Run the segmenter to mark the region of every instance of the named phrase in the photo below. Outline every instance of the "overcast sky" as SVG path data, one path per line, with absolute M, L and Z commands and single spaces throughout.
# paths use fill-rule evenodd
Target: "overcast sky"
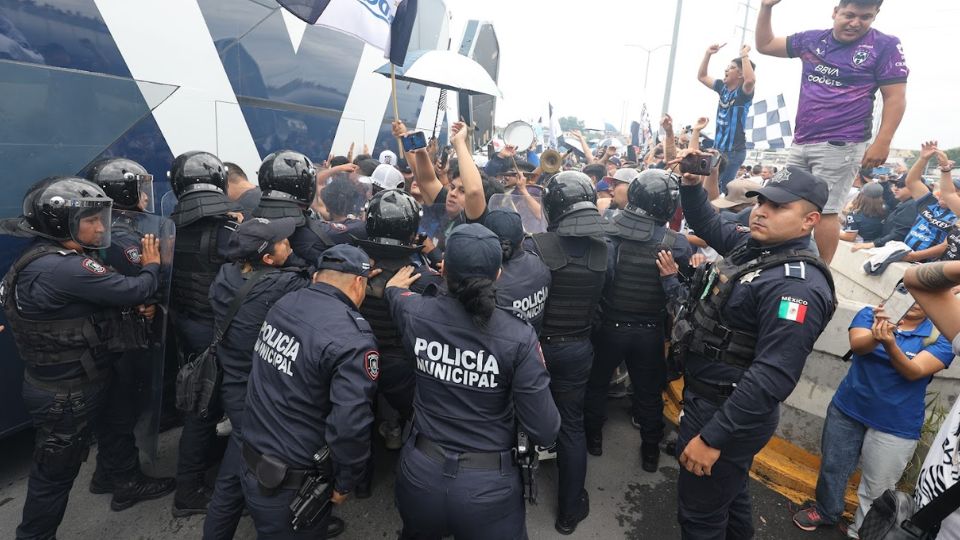
M 655 117 L 661 111 L 670 50 L 668 46 L 652 53 L 646 97 L 643 90 L 646 53 L 630 44 L 653 48 L 671 41 L 676 4 L 674 0 L 592 0 L 588 2 L 545 0 L 447 0 L 453 16 L 452 30 L 458 38 L 464 20 L 475 18 L 494 22 L 500 44 L 501 55 L 499 83 L 505 98 L 498 103 L 497 120 L 499 126 L 517 119 L 535 120 L 544 113 L 548 99 L 562 116 L 575 115 L 592 123 L 607 122 L 619 127 L 626 107 L 626 121 L 637 119 L 644 101 Z M 960 147 L 958 83 L 960 76 L 955 57 L 959 48 L 954 34 L 960 31 L 960 3 L 951 0 L 887 1 L 873 27 L 901 38 L 910 70 L 907 112 L 892 144 L 896 148 L 918 148 L 924 138 L 939 139 L 942 147 Z M 714 42 L 728 43 L 711 62 L 710 76 L 721 78 L 725 65 L 738 54 L 746 0 L 685 0 L 683 6 L 674 77 L 669 108 L 677 126 L 691 124 L 700 116 L 715 117 L 716 95 L 696 81 L 697 70 L 706 47 Z M 793 116 L 798 98 L 801 61 L 763 56 L 755 52 L 751 56 L 757 64 L 757 100 L 783 93 Z M 835 0 L 784 0 L 774 8 L 773 23 L 775 34 L 785 36 L 802 30 L 830 28 Z M 755 27 L 756 10 L 750 10 L 747 27 Z M 747 43 L 753 45 L 752 31 L 747 33 Z M 753 7 L 759 7 L 760 0 L 752 0 Z

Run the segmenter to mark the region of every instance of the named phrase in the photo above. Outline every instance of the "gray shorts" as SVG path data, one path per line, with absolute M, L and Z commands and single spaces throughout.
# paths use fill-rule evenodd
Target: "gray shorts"
M 838 214 L 843 207 L 848 194 L 851 188 L 867 146 L 867 142 L 857 143 L 846 143 L 842 147 L 828 142 L 801 145 L 795 144 L 790 148 L 787 165 L 803 169 L 827 183 L 829 190 L 829 199 L 823 210 L 822 214 Z

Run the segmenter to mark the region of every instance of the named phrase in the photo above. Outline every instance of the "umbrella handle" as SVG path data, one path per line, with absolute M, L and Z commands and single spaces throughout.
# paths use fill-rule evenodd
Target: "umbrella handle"
M 397 93 L 397 89 L 395 69 L 395 65 L 391 62 L 390 66 L 391 74 L 392 100 L 393 103 L 394 117 L 396 121 L 400 121 Z M 401 141 L 398 137 L 396 140 L 398 146 L 399 154 L 397 155 L 404 156 L 405 154 Z

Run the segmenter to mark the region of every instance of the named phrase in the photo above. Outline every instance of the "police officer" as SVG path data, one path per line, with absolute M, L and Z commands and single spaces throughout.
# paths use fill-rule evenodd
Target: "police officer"
M 142 267 L 139 275 L 128 277 L 113 271 L 87 255 L 87 251 L 109 246 L 111 201 L 97 184 L 75 177 L 50 177 L 32 186 L 23 200 L 24 215 L 18 226 L 22 233 L 36 238 L 11 266 L 0 287 L 0 300 L 24 365 L 23 400 L 36 428 L 35 450 L 21 522 L 16 531 L 17 539 L 53 538 L 65 512 L 70 489 L 88 452 L 94 431 L 101 445 L 116 448 L 115 437 L 128 435 L 114 431 L 114 424 L 98 425 L 97 418 L 107 398 L 113 366 L 122 352 L 144 346 L 128 324 L 132 314 L 130 306 L 142 304 L 156 292 L 160 259 L 156 237 L 146 235 L 142 244 Z M 158 497 L 170 492 L 169 480 L 144 478 L 136 465 L 103 459 L 114 482 L 114 496 L 110 506 L 118 510 L 142 500 Z M 129 455 L 112 457 L 130 459 Z
M 549 291 L 551 277 L 549 269 L 537 255 L 523 248 L 524 232 L 522 218 L 515 210 L 491 210 L 483 219 L 483 225 L 498 236 L 501 245 L 503 262 L 501 274 L 497 281 L 497 302 L 499 306 L 511 311 L 521 319 L 529 322 L 539 333 L 542 328 L 543 313 Z
M 179 155 L 173 162 L 170 172 L 171 187 L 177 198 L 177 204 L 170 217 L 177 227 L 171 296 L 172 317 L 183 358 L 201 352 L 211 344 L 214 334 L 214 316 L 208 297 L 210 286 L 226 259 L 228 242 L 237 225 L 236 220 L 241 208 L 225 196 L 227 170 L 217 157 L 207 152 L 193 151 Z M 180 440 L 177 467 L 177 488 L 173 505 L 173 516 L 182 517 L 205 512 L 211 494 L 204 484 L 204 475 L 217 444 L 216 427 L 222 416 L 218 399 L 212 399 L 213 405 L 205 418 L 187 412 Z
M 98 445 L 97 466 L 90 484 L 90 491 L 95 494 L 114 493 L 118 467 L 129 476 L 139 476 L 139 453 L 134 434 L 139 415 L 143 414 L 154 430 L 141 440 L 150 454 L 156 451 L 156 428 L 159 418 L 162 363 L 164 359 L 163 339 L 170 280 L 170 263 L 172 255 L 168 252 L 164 258 L 167 262 L 160 267 L 160 279 L 156 293 L 138 309 L 147 316 L 140 314 L 130 320 L 141 325 L 149 347 L 126 351 L 113 367 L 113 380 L 110 386 L 108 401 L 100 421 L 113 424 L 115 431 L 122 434 Z M 125 276 L 138 276 L 142 270 L 142 240 L 146 234 L 157 235 L 161 248 L 173 240 L 174 228 L 171 220 L 151 214 L 154 201 L 153 178 L 141 164 L 125 158 L 107 158 L 93 163 L 85 170 L 85 177 L 99 186 L 113 201 L 110 245 L 93 254 L 109 267 Z M 172 491 L 175 485 L 173 479 L 163 479 L 167 492 Z M 107 474 L 113 468 L 114 474 Z
M 676 261 L 686 267 L 692 252 L 686 238 L 664 226 L 674 215 L 679 202 L 678 180 L 665 170 L 650 170 L 640 173 L 631 169 L 622 169 L 616 174 L 630 173 L 624 209 L 612 219 L 617 229 L 609 238 L 607 277 L 602 300 L 602 324 L 595 336 L 596 353 L 586 393 L 585 417 L 588 451 L 594 455 L 602 455 L 602 429 L 605 419 L 607 394 L 613 371 L 624 361 L 633 387 L 633 424 L 641 429 L 641 464 L 646 472 L 656 472 L 659 460 L 659 446 L 664 430 L 662 392 L 666 384 L 665 339 L 664 326 L 667 302 L 656 263 L 658 252 L 664 249 L 671 250 Z
M 398 272 L 387 285 L 387 298 L 409 354 L 416 357 L 417 380 L 413 429 L 402 451 L 396 487 L 396 502 L 403 521 L 402 539 L 437 538 L 451 534 L 457 539 L 526 538 L 524 501 L 519 470 L 511 454 L 518 422 L 534 444 L 550 445 L 558 432 L 560 417 L 548 391 L 549 381 L 534 328 L 496 307 L 494 284 L 501 267 L 501 248 L 496 235 L 477 223 L 456 227 L 447 238 L 443 269 L 448 291 L 437 296 L 423 296 L 406 289 L 419 278 L 410 266 Z
M 300 260 L 297 264 L 313 264 L 324 250 L 338 243 L 333 236 L 343 231 L 318 217 L 310 207 L 316 198 L 317 190 L 317 172 L 311 161 L 303 154 L 289 150 L 282 150 L 267 156 L 262 163 L 258 175 L 258 179 L 263 193 L 260 204 L 254 212 L 254 216 L 272 219 L 283 217 L 294 217 L 297 222 L 297 228 L 289 240 L 294 253 Z M 343 235 L 338 238 L 339 242 L 349 242 L 349 236 Z
M 264 218 L 251 218 L 240 225 L 230 241 L 230 262 L 222 266 L 210 289 L 209 297 L 217 327 L 223 331 L 223 338 L 217 349 L 217 359 L 222 370 L 220 391 L 224 410 L 232 425 L 230 440 L 218 473 L 215 487 L 204 524 L 204 539 L 233 538 L 244 506 L 241 484 L 243 471 L 241 455 L 242 415 L 247 392 L 247 382 L 251 367 L 251 355 L 268 309 L 285 294 L 309 286 L 310 275 L 303 269 L 286 265 L 292 252 L 288 238 L 295 229 L 295 219 L 287 217 L 271 220 Z M 230 311 L 235 302 L 239 302 L 235 311 Z M 230 325 L 226 324 L 231 312 Z
M 583 424 L 584 397 L 594 355 L 590 338 L 604 284 L 608 261 L 605 235 L 612 228 L 600 215 L 596 205 L 596 193 L 588 177 L 576 171 L 565 171 L 554 176 L 547 184 L 543 204 L 548 224 L 547 232 L 533 235 L 531 245 L 551 271 L 551 286 L 545 309 L 541 338 L 546 364 L 551 376 L 551 390 L 563 420 L 558 440 L 559 510 L 554 529 L 563 534 L 572 534 L 576 527 L 589 513 L 589 501 L 584 485 L 586 473 L 586 443 Z
M 699 176 L 684 174 L 680 193 L 686 218 L 696 234 L 725 258 L 719 263 L 698 271 L 689 294 L 693 303 L 677 322 L 681 349 L 685 350 L 684 405 L 677 445 L 681 468 L 678 485 L 679 505 L 678 516 L 684 539 L 752 538 L 753 532 L 747 475 L 755 454 L 769 441 L 779 422 L 779 404 L 793 392 L 808 356 L 836 307 L 830 270 L 808 251 L 810 235 L 828 198 L 827 184 L 798 168 L 786 167 L 764 187 L 746 194 L 759 197 L 750 219 L 749 233 L 720 217 L 709 204 Z
M 370 452 L 369 434 L 373 419 L 371 404 L 379 374 L 379 356 L 371 327 L 356 309 L 363 303 L 371 270 L 370 258 L 359 248 L 342 244 L 325 251 L 318 260 L 312 286 L 285 295 L 270 308 L 254 346 L 244 414 L 242 456 L 244 461 L 243 492 L 259 537 L 276 539 L 293 538 L 326 538 L 329 511 L 294 532 L 292 525 L 299 487 L 318 471 L 323 479 L 330 477 L 330 460 L 315 460 L 327 447 L 337 468 L 322 502 L 342 503 L 362 475 Z

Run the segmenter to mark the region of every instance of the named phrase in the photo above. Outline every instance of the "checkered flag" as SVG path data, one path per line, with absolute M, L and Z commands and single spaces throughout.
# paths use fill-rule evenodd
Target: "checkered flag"
M 750 114 L 747 118 L 745 126 L 746 143 L 747 149 L 782 149 L 791 145 L 793 133 L 783 94 L 779 94 L 776 99 L 755 101 Z

